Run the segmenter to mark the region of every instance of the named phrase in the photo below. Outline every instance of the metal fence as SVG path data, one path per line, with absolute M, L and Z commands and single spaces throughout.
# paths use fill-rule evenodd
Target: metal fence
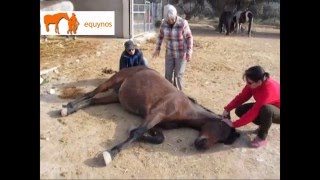
M 154 31 L 154 25 L 156 21 L 162 19 L 162 1 L 158 2 L 160 3 L 155 2 L 151 2 L 144 0 L 134 0 L 133 9 L 133 37 L 135 37 L 141 35 L 145 33 Z

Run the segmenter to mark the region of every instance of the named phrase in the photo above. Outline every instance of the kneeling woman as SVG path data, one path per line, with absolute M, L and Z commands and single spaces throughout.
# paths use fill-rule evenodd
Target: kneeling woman
M 243 126 L 251 122 L 252 122 L 260 127 L 257 130 L 257 136 L 251 143 L 251 147 L 258 148 L 258 147 L 266 145 L 267 141 L 266 140 L 267 135 L 272 123 L 280 124 L 280 83 L 270 77 L 269 73 L 265 72 L 261 66 L 253 66 L 246 70 L 242 78 L 247 82 L 245 86 L 239 94 L 226 106 L 224 108 L 223 116 L 230 118 L 230 111 L 236 108 L 235 114 L 241 118 L 229 124 L 236 128 Z M 252 97 L 255 99 L 255 103 L 244 103 Z

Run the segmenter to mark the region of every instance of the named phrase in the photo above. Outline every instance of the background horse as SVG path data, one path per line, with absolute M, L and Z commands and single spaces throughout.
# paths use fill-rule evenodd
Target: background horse
M 217 143 L 221 143 L 230 144 L 234 142 L 239 135 L 236 131 L 224 122 L 220 116 L 198 104 L 195 100 L 189 98 L 181 91 L 177 89 L 156 71 L 142 66 L 126 68 L 115 74 L 109 79 L 92 91 L 73 101 L 62 107 L 61 115 L 65 116 L 75 112 L 80 109 L 92 105 L 115 103 L 120 103 L 124 109 L 143 118 L 142 123 L 136 128 L 130 131 L 130 135 L 127 140 L 115 146 L 109 150 L 102 153 L 106 164 L 110 163 L 113 158 L 123 149 L 136 141 L 143 141 L 156 144 L 160 144 L 165 140 L 161 129 L 170 129 L 184 127 L 189 127 L 200 131 L 199 137 L 195 141 L 195 147 L 199 150 L 205 150 Z M 112 89 L 108 95 L 104 97 L 97 98 L 93 97 L 99 93 L 103 92 Z
M 237 11 L 234 16 L 233 19 L 233 21 L 235 22 L 236 30 L 237 34 L 238 32 L 238 31 L 242 29 L 242 24 L 246 23 L 247 21 L 248 23 L 248 36 L 251 36 L 251 27 L 253 20 L 253 13 L 250 11 L 246 9 L 245 11 Z
M 46 31 L 49 32 L 49 25 L 51 24 L 55 24 L 55 31 L 57 34 L 61 34 L 59 32 L 59 25 L 58 27 L 60 20 L 64 18 L 64 19 L 69 20 L 69 17 L 67 13 L 56 13 L 58 14 L 50 15 L 45 15 L 44 18 L 44 23 L 46 26 Z
M 233 20 L 233 13 L 230 11 L 223 11 L 220 16 L 219 20 L 218 29 L 219 32 L 222 33 L 223 27 L 226 29 L 226 35 L 228 35 L 232 32 L 234 31 L 234 25 L 235 27 Z

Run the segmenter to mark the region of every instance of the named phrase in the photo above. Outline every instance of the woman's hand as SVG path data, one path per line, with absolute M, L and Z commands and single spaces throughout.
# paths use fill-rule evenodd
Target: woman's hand
M 222 114 L 222 118 L 229 118 L 230 120 L 230 112 L 229 112 L 225 110 L 224 110 Z

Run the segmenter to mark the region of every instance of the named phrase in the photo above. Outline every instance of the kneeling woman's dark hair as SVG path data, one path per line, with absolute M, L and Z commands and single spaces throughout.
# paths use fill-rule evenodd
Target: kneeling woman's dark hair
M 255 82 L 259 81 L 260 80 L 264 80 L 264 78 L 268 79 L 270 75 L 269 74 L 268 72 L 264 72 L 266 71 L 260 66 L 253 66 L 249 68 L 244 72 L 243 77 L 243 79 L 246 80 L 246 78 L 247 78 Z

